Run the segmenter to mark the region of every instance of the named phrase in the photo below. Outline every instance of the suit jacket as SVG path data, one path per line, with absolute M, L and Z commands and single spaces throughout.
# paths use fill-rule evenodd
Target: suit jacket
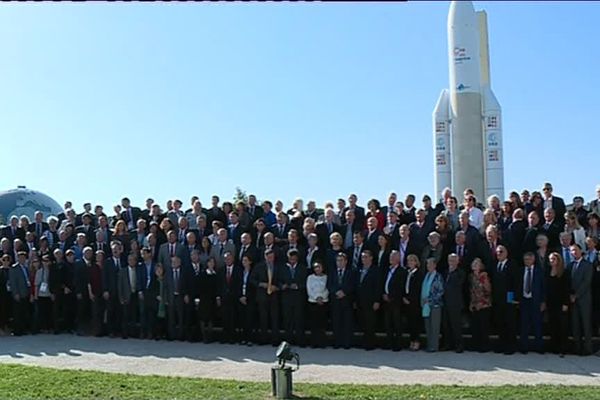
M 236 247 L 238 249 L 241 245 L 241 236 L 245 231 L 242 226 L 239 222 L 236 227 L 230 226 L 229 225 L 227 229 L 228 231 L 228 238 L 232 240 Z
M 227 224 L 227 217 L 221 208 L 217 207 L 212 207 L 208 209 L 207 209 L 206 213 L 207 217 L 207 225 L 209 228 L 214 220 L 222 222 L 225 227 Z
M 118 274 L 118 290 L 119 298 L 120 302 L 128 303 L 133 292 L 138 293 L 141 289 L 138 266 L 136 264 L 135 271 L 135 275 L 136 281 L 134 286 L 130 279 L 129 266 L 121 268 Z
M 357 286 L 356 289 L 356 301 L 360 308 L 371 308 L 375 302 L 381 303 L 383 286 L 381 274 L 382 268 L 377 267 L 376 265 L 372 265 L 366 272 L 361 282 L 362 268 L 356 270 L 356 274 L 355 281 Z
M 175 296 L 176 292 L 181 298 L 184 294 L 184 284 L 185 278 L 183 270 L 179 267 L 179 279 L 176 283 L 174 275 L 174 269 L 170 268 L 167 272 L 165 269 L 164 282 L 165 303 L 168 305 L 175 305 L 179 304 L 175 302 Z
M 45 222 L 41 222 L 41 228 L 39 236 L 37 233 L 38 231 L 36 222 L 32 222 L 28 227 L 28 232 L 31 232 L 36 233 L 36 239 L 39 240 L 39 239 L 44 232 L 49 229 L 49 225 Z
M 408 243 L 407 242 L 406 245 L 403 256 L 403 260 L 401 260 L 401 265 L 407 266 L 407 259 L 408 255 L 413 254 L 420 258 L 422 254 L 422 248 L 420 253 L 419 251 L 418 251 L 416 243 L 412 240 L 411 240 L 409 236 Z M 397 246 L 392 249 L 397 250 L 402 254 L 401 250 L 402 240 L 400 239 Z
M 555 220 L 550 224 L 546 224 L 545 222 L 540 225 L 540 233 L 544 233 L 548 238 L 549 242 L 547 247 L 552 250 L 558 249 L 560 246 L 560 242 L 559 235 L 563 230 L 564 224 L 563 222 L 562 226 L 556 217 Z
M 492 305 L 495 307 L 503 306 L 507 304 L 507 293 L 511 292 L 515 293 L 516 281 L 519 278 L 516 273 L 517 272 L 510 259 L 506 259 L 502 272 L 498 270 L 498 262 L 493 265 L 489 265 L 488 270 L 491 276 L 492 290 Z
M 84 297 L 88 297 L 88 285 L 90 282 L 90 273 L 89 269 L 92 267 L 88 267 L 85 261 L 82 260 L 75 263 L 74 268 L 74 277 L 75 293 L 83 296 Z M 90 264 L 93 265 L 93 260 Z
M 211 257 L 214 257 L 216 261 L 216 269 L 218 270 L 224 267 L 225 263 L 224 258 L 224 254 L 227 252 L 231 252 L 236 258 L 236 248 L 233 242 L 229 239 L 223 246 L 223 251 L 221 251 L 221 243 L 218 243 L 212 247 L 211 252 Z
M 147 271 L 145 262 L 141 261 L 137 266 L 138 278 L 138 290 L 145 293 L 150 291 L 154 284 L 157 279 L 155 272 L 156 264 L 152 261 L 150 264 L 150 272 L 149 276 Z M 148 282 L 148 277 L 150 278 Z
M 383 233 L 379 230 L 375 230 L 370 234 L 369 232 L 365 232 L 365 236 L 364 243 L 365 248 L 371 250 L 375 256 L 379 249 L 378 240 L 379 236 Z
M 303 260 L 304 260 L 308 270 L 310 271 L 312 270 L 312 266 L 316 261 L 320 261 L 325 264 L 325 253 L 322 249 L 317 246 L 315 250 L 311 253 L 310 252 L 310 248 L 306 250 L 306 254 Z
M 356 265 L 353 265 L 354 261 L 354 255 L 357 246 L 353 244 L 350 248 L 347 249 L 346 253 L 348 257 L 348 267 L 353 268 L 360 270 L 363 267 L 361 255 L 359 253 Z M 359 252 L 362 253 L 362 251 L 366 250 L 367 248 L 364 243 L 360 246 Z M 373 254 L 374 264 L 377 264 L 376 254 Z M 335 267 L 335 261 L 332 266 Z
M 423 223 L 420 227 L 417 222 L 414 222 L 409 225 L 410 239 L 415 247 L 416 254 L 421 255 L 424 248 L 427 243 L 427 236 L 432 230 L 427 223 Z
M 566 208 L 564 200 L 560 197 L 556 196 L 552 196 L 552 207 L 555 212 L 555 217 L 557 221 L 559 226 L 564 226 L 565 221 L 564 216 L 566 212 Z
M 12 295 L 14 296 L 18 294 L 20 296 L 21 300 L 28 299 L 30 294 L 30 286 L 28 286 L 29 270 L 26 271 L 28 276 L 26 277 L 22 269 L 18 263 L 16 263 L 10 268 L 9 273 L 9 281 Z
M 230 281 L 227 281 L 227 267 L 225 266 L 217 271 L 217 294 L 221 299 L 222 302 L 226 303 L 230 303 L 232 306 L 236 301 L 237 289 L 240 284 L 241 273 L 243 273 L 242 269 L 234 264 Z
M 281 294 L 283 302 L 292 302 L 298 304 L 303 304 L 306 300 L 306 289 L 307 269 L 304 264 L 298 263 L 294 269 L 294 275 L 292 276 L 291 268 L 288 264 L 282 265 L 278 272 L 279 274 L 279 282 L 281 285 Z M 289 287 L 293 284 L 297 284 L 297 289 L 292 289 Z M 288 285 L 284 290 L 283 285 Z
M 118 275 L 121 268 L 126 267 L 127 263 L 125 258 L 123 257 L 120 258 L 120 268 L 116 265 L 112 256 L 108 254 L 105 260 L 102 272 L 103 291 L 108 292 L 111 297 L 116 297 L 118 294 Z
M 125 221 L 129 228 L 130 224 L 130 223 L 135 227 L 142 214 L 141 209 L 137 207 L 130 207 L 132 216 L 133 218 L 131 219 L 129 214 L 127 210 L 122 210 L 120 215 L 123 220 Z
M 287 238 L 289 231 L 291 228 L 289 224 L 285 224 L 281 230 L 278 224 L 275 224 L 270 227 L 270 231 L 272 232 L 276 239 L 279 239 L 285 242 L 287 242 Z
M 328 269 L 327 289 L 328 288 L 330 299 L 331 301 L 341 301 L 349 305 L 353 303 L 356 287 L 356 274 L 350 267 L 346 267 L 342 275 L 341 283 L 339 280 L 337 268 Z M 344 291 L 345 296 L 342 300 L 337 300 L 336 292 L 340 290 Z
M 248 256 L 252 261 L 253 265 L 260 261 L 259 250 L 255 246 L 251 244 L 244 250 L 242 245 L 239 246 L 235 255 L 236 263 L 237 264 L 241 265 L 244 256 Z
M 423 274 L 421 270 L 417 269 L 410 278 L 410 273 L 407 271 L 406 279 L 409 280 L 408 291 L 406 291 L 406 286 L 405 284 L 404 296 L 409 302 L 408 307 L 413 308 L 419 308 L 421 299 L 421 291 L 423 280 Z
M 268 279 L 267 264 L 263 261 L 255 266 L 252 270 L 250 279 L 252 284 L 256 289 L 256 298 L 258 302 L 263 302 L 267 300 L 269 296 L 267 293 L 267 289 L 259 286 L 262 283 L 268 284 Z M 281 267 L 278 263 L 273 264 L 272 281 L 272 286 L 279 288 L 280 284 L 279 280 L 281 275 L 279 271 Z M 279 292 L 275 292 L 270 295 L 274 296 Z
M 315 232 L 319 239 L 319 247 L 326 248 L 330 247 L 330 241 L 329 239 L 331 234 L 335 232 L 340 233 L 343 238 L 344 233 L 341 228 L 339 224 L 332 223 L 331 228 L 332 226 L 331 232 L 328 228 L 328 224 L 324 221 L 317 223 L 315 227 Z
M 202 272 L 202 266 L 198 263 L 198 270 L 195 269 L 192 264 L 187 264 L 183 270 L 184 279 L 184 283 L 183 290 L 184 294 L 189 296 L 191 299 L 200 298 L 201 293 L 202 279 L 203 279 Z
M 356 223 L 361 227 L 364 226 L 366 213 L 364 208 L 357 205 L 354 209 Z M 349 207 L 345 207 L 343 211 L 342 215 L 340 215 L 340 219 L 342 224 L 346 224 L 345 213 L 351 208 Z
M 166 273 L 171 270 L 171 257 L 170 252 L 169 243 L 165 243 L 160 246 L 158 258 L 158 262 L 162 264 L 164 268 Z M 175 242 L 175 255 L 181 259 L 182 265 L 188 262 L 189 259 L 188 252 L 185 246 L 178 242 Z
M 5 227 L 2 230 L 2 235 L 3 239 L 4 237 L 8 238 L 11 243 L 11 247 L 13 244 L 14 240 L 18 238 L 22 240 L 23 241 L 25 241 L 25 237 L 26 231 L 22 228 L 18 227 L 15 229 L 15 233 L 13 234 L 11 226 L 10 225 Z
M 533 269 L 532 288 L 532 301 L 536 307 L 545 301 L 546 294 L 545 291 L 545 278 L 543 270 L 536 264 Z M 515 299 L 522 302 L 523 300 L 524 281 L 526 272 L 525 267 L 521 266 L 516 274 L 515 281 Z
M 77 234 L 81 233 L 85 234 L 87 244 L 90 245 L 94 243 L 96 239 L 95 230 L 92 225 L 88 225 L 87 230 L 86 229 L 84 225 L 79 225 L 81 226 L 76 227 L 75 231 Z
M 576 270 L 573 271 L 575 261 L 571 262 L 565 272 L 569 274 L 571 278 L 571 294 L 575 295 L 577 304 L 583 307 L 591 307 L 592 297 L 592 288 L 591 286 L 593 277 L 594 269 L 591 263 L 583 258 L 582 258 Z
M 507 230 L 504 234 L 503 238 L 507 243 L 509 253 L 509 257 L 514 260 L 518 260 L 520 262 L 524 253 L 523 246 L 526 232 L 527 228 L 527 223 L 523 220 L 513 220 L 509 225 Z
M 388 286 L 388 297 L 393 305 L 399 307 L 403 304 L 402 300 L 405 294 L 405 285 L 406 281 L 407 273 L 406 269 L 398 266 L 393 273 L 390 279 Z M 389 267 L 385 269 L 381 279 L 382 283 L 382 293 L 385 294 L 386 292 L 385 287 L 387 279 L 391 270 Z
M 455 310 L 463 310 L 463 287 L 466 275 L 465 271 L 457 267 L 453 272 L 449 270 L 444 280 L 444 303 L 446 306 Z
M 255 205 L 253 212 L 250 207 L 246 207 L 246 212 L 250 218 L 250 219 L 252 223 L 263 216 L 264 212 L 264 211 L 261 206 Z

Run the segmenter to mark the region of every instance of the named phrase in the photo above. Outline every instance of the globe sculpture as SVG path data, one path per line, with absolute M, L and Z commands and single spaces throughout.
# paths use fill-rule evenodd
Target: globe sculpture
M 19 217 L 24 215 L 28 216 L 33 221 L 35 211 L 41 211 L 44 215 L 44 219 L 51 215 L 57 215 L 63 211 L 61 206 L 52 198 L 40 192 L 28 189 L 23 186 L 19 186 L 18 188 L 0 192 L 0 225 L 7 225 L 11 216 L 15 215 Z

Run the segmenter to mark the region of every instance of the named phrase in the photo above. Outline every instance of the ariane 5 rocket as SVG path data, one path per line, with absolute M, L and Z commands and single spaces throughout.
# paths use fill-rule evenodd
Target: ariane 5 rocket
M 501 108 L 491 89 L 487 27 L 487 16 L 484 10 L 475 12 L 472 1 L 451 1 L 447 24 L 448 38 L 449 73 L 449 89 L 442 90 L 433 113 L 434 161 L 434 175 L 436 196 L 440 199 L 443 188 L 449 187 L 459 199 L 466 188 L 472 188 L 477 196 L 485 205 L 485 198 L 495 194 L 504 200 L 504 179 L 503 166 Z

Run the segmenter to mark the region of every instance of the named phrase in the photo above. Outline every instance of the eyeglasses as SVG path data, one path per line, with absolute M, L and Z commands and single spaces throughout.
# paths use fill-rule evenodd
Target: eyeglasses
M 543 188 L 543 191 L 549 191 L 553 189 L 550 188 Z

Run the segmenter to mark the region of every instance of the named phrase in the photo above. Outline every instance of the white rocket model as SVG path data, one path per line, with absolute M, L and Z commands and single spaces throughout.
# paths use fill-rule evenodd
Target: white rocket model
M 439 199 L 444 188 L 450 187 L 455 195 L 460 196 L 466 188 L 472 188 L 479 199 L 485 203 L 485 198 L 494 194 L 504 200 L 504 179 L 503 174 L 501 108 L 490 87 L 488 40 L 487 33 L 487 14 L 483 11 L 475 12 L 471 1 L 451 1 L 448 20 L 449 89 L 443 89 L 433 112 L 434 159 L 435 191 Z

